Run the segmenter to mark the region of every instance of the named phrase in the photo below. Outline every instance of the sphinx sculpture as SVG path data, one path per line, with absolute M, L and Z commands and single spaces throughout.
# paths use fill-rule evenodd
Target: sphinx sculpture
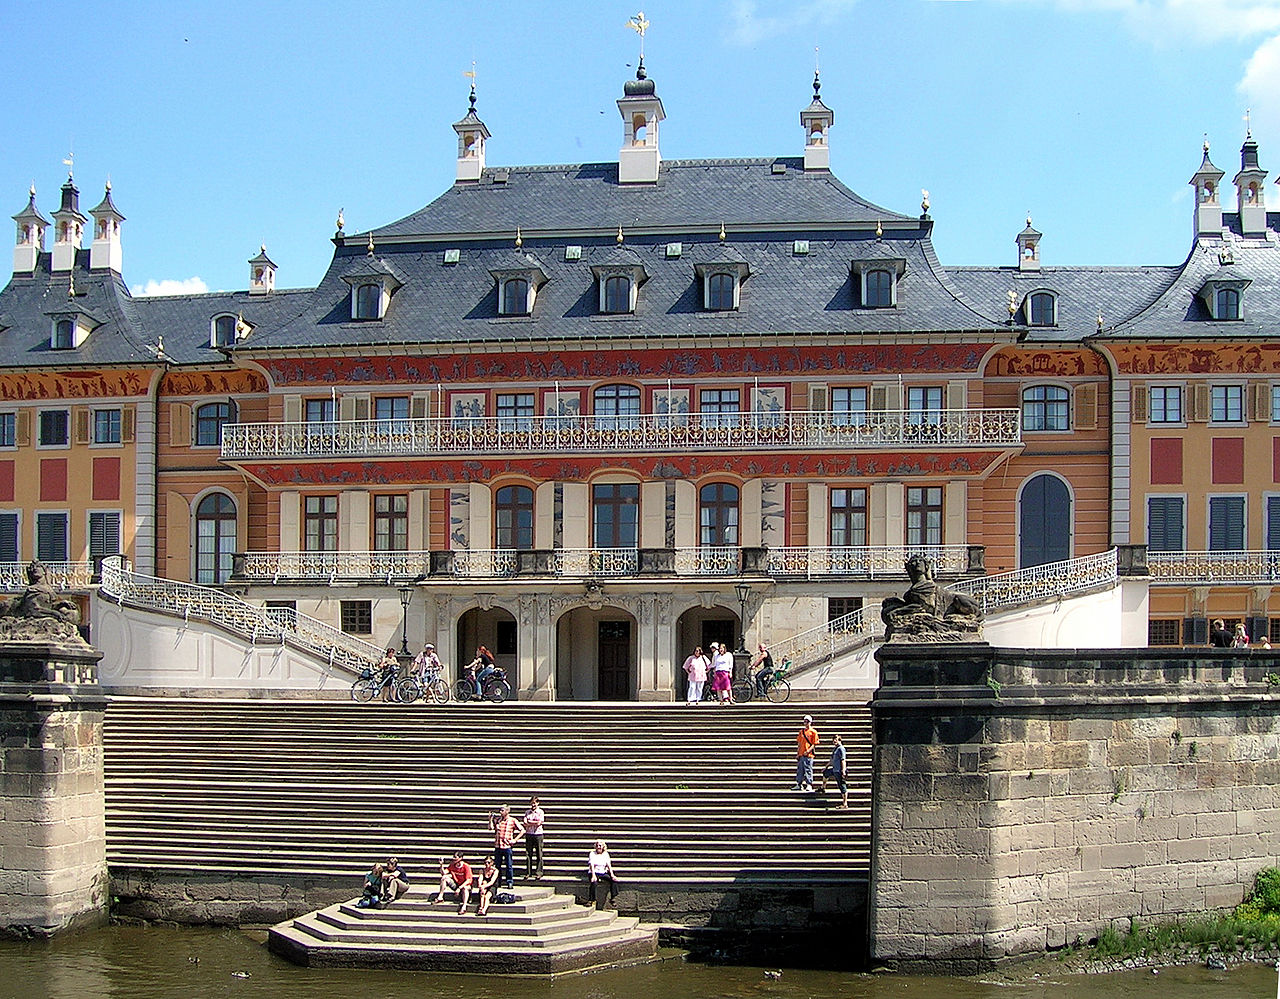
M 73 600 L 60 595 L 49 581 L 46 567 L 36 559 L 26 566 L 27 586 L 20 594 L 0 604 L 0 641 L 44 641 L 81 645 L 85 644 L 79 631 L 80 615 L 79 608 Z
M 894 642 L 935 643 L 980 641 L 983 615 L 979 604 L 970 596 L 951 591 L 936 583 L 934 561 L 925 555 L 913 554 L 903 565 L 911 582 L 903 597 L 889 597 L 881 603 L 881 618 L 886 626 L 885 641 Z

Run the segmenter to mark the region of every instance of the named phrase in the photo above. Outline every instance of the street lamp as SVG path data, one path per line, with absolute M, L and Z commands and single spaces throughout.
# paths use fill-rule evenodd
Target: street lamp
M 401 655 L 407 657 L 409 653 L 407 641 L 407 612 L 414 594 L 414 588 L 406 585 L 398 589 L 399 596 L 402 607 L 402 646 Z
M 735 592 L 740 604 L 740 615 L 741 627 L 739 648 L 738 651 L 742 653 L 747 652 L 745 640 L 746 614 L 746 605 L 751 593 L 751 586 L 746 583 L 738 583 L 735 587 Z

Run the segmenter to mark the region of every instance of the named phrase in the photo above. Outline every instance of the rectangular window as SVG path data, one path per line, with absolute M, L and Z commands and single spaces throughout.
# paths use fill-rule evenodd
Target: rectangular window
M 740 389 L 704 389 L 700 391 L 699 407 L 702 414 L 701 419 L 703 427 L 729 427 L 737 424 L 737 420 L 721 414 L 738 414 L 741 410 Z
M 828 621 L 834 621 L 863 608 L 863 597 L 828 597 Z
M 1272 496 L 1266 497 L 1266 520 L 1265 524 L 1266 538 L 1266 549 L 1270 551 L 1280 551 L 1280 496 Z
M 1181 644 L 1181 619 L 1151 619 L 1147 628 L 1149 632 L 1148 641 L 1149 646 L 1176 646 Z
M 637 544 L 639 485 L 634 483 L 602 484 L 593 486 L 593 547 L 600 549 L 609 548 L 634 548 Z
M 1243 385 L 1213 385 L 1211 389 L 1211 422 L 1230 422 L 1235 423 L 1242 422 L 1244 418 L 1243 402 L 1244 392 Z
M 305 404 L 304 416 L 307 423 L 324 423 L 336 421 L 337 401 L 331 397 L 326 398 L 306 399 Z
M 89 560 L 97 560 L 121 553 L 121 514 L 115 511 L 90 511 L 89 516 Z
M 372 615 L 371 600 L 342 600 L 340 604 L 340 627 L 344 633 L 360 635 L 372 635 Z
M 11 448 L 16 446 L 16 412 L 0 413 L 0 448 Z
M 19 543 L 19 515 L 15 512 L 2 512 L 0 516 L 0 562 L 20 562 Z
M 41 446 L 51 447 L 60 446 L 67 446 L 69 442 L 69 410 L 44 410 L 39 413 L 39 426 L 38 441 Z
M 866 546 L 866 526 L 867 490 L 862 488 L 832 488 L 830 492 L 830 543 L 832 547 Z
M 1149 391 L 1149 423 L 1172 423 L 1179 424 L 1183 422 L 1182 390 L 1181 386 L 1152 386 Z
M 117 409 L 94 410 L 94 444 L 121 444 L 121 410 Z
M 374 551 L 406 551 L 408 547 L 408 495 L 376 495 L 374 499 Z
M 865 426 L 867 422 L 868 398 L 868 389 L 864 387 L 838 387 L 831 390 L 832 423 L 837 426 Z
M 941 487 L 914 487 L 906 489 L 906 543 L 910 546 L 934 546 L 942 544 L 943 502 L 943 491 Z
M 36 558 L 42 561 L 55 562 L 64 562 L 69 559 L 68 518 L 67 513 L 55 513 L 41 512 L 36 514 Z
M 1276 423 L 1280 423 L 1280 384 L 1271 386 L 1271 422 Z
M 1151 496 L 1147 502 L 1147 543 L 1149 550 L 1154 552 L 1181 551 L 1185 550 L 1184 530 L 1184 500 L 1180 497 L 1161 497 Z
M 211 403 L 200 406 L 196 411 L 196 446 L 207 447 L 221 447 L 222 433 L 224 426 L 233 422 L 235 417 L 233 403 L 229 402 Z
M 1241 496 L 1217 496 L 1209 498 L 1209 551 L 1245 551 L 1245 498 Z
M 509 393 L 507 394 L 498 394 L 496 398 L 496 414 L 498 418 L 499 430 L 508 432 L 531 430 L 535 411 L 534 397 L 533 393 Z
M 310 552 L 331 552 L 337 550 L 338 528 L 338 498 L 334 496 L 307 496 L 304 502 L 304 550 Z
M 498 620 L 496 624 L 494 653 L 498 655 L 515 655 L 517 651 L 517 622 L 513 620 Z
M 410 401 L 408 396 L 374 398 L 374 420 L 389 420 L 404 421 L 409 419 L 410 409 Z
M 939 386 L 908 387 L 906 400 L 908 413 L 908 422 L 913 425 L 938 425 L 941 421 L 941 412 L 943 408 L 943 388 Z

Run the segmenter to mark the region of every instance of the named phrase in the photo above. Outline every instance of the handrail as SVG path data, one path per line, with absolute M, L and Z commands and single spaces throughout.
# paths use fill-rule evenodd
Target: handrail
M 555 416 L 494 416 L 233 424 L 223 427 L 221 458 L 230 460 L 347 456 L 411 456 L 439 454 L 656 451 L 660 453 L 717 448 L 770 448 L 840 450 L 864 448 L 1005 447 L 1022 445 L 1019 410 L 1012 408 L 928 410 L 875 410 L 863 412 L 803 411 Z
M 94 563 L 82 561 L 42 561 L 41 565 L 45 568 L 47 581 L 58 591 L 89 589 L 94 573 Z M 25 589 L 29 585 L 25 574 L 30 561 L 0 562 L 0 592 L 17 592 Z
M 1216 551 L 1177 551 L 1155 552 L 1148 550 L 1147 561 L 1151 585 L 1273 584 L 1280 579 L 1280 550 Z
M 958 574 L 967 570 L 969 563 L 969 545 L 900 545 L 813 547 L 798 546 L 769 548 L 766 569 L 769 575 L 781 577 L 817 577 L 833 575 L 855 575 L 868 577 L 901 576 L 906 559 L 919 553 L 932 559 L 938 572 L 945 574 Z
M 100 591 L 120 604 L 171 613 L 212 622 L 246 639 L 252 644 L 267 641 L 287 643 L 313 654 L 340 668 L 356 673 L 382 659 L 380 648 L 291 609 L 259 607 L 214 587 L 165 579 L 133 572 L 122 557 L 115 556 L 102 560 Z
M 879 636 L 882 630 L 879 620 L 879 603 L 873 603 L 818 626 L 811 628 L 770 644 L 769 649 L 775 663 L 780 666 L 784 660 L 791 660 L 793 672 L 821 662 L 828 661 Z
M 985 613 L 1041 599 L 1058 597 L 1105 585 L 1114 585 L 1118 580 L 1118 550 L 1113 548 L 1106 552 L 1029 567 L 991 576 L 969 578 L 950 585 L 950 590 L 970 595 L 977 599 Z

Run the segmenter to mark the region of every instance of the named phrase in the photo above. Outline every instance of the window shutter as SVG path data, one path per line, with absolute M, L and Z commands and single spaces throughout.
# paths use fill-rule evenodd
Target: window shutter
M 15 442 L 17 446 L 28 446 L 31 442 L 31 415 L 29 411 L 24 410 L 18 412 L 16 416 L 15 427 Z
M 1191 410 L 1190 419 L 1194 422 L 1208 422 L 1210 414 L 1210 389 L 1208 385 L 1203 383 L 1191 385 Z
M 349 395 L 342 395 L 339 400 L 339 419 L 342 421 L 350 421 L 355 419 L 355 415 L 356 397 Z
M 812 412 L 825 412 L 830 409 L 828 391 L 827 385 L 809 385 L 809 410 Z
M 427 397 L 419 395 L 415 395 L 411 398 L 410 409 L 411 420 L 426 419 L 428 416 L 428 401 Z
M 0 562 L 16 562 L 20 560 L 18 544 L 18 513 L 5 513 L 0 515 Z
M 90 424 L 91 412 L 85 407 L 76 407 L 73 411 L 73 444 L 88 444 L 90 440 Z
M 888 393 L 888 387 L 884 385 L 872 385 L 870 391 L 870 409 L 874 411 L 884 411 L 889 408 Z
M 1148 502 L 1148 545 L 1151 551 L 1184 551 L 1183 532 L 1183 499 L 1175 497 L 1149 497 Z
M 37 548 L 36 557 L 43 561 L 68 561 L 67 528 L 66 514 L 37 513 Z
M 1270 496 L 1267 500 L 1266 529 L 1266 546 L 1268 550 L 1276 551 L 1280 549 L 1280 496 Z
M 1145 423 L 1149 419 L 1148 410 L 1148 394 L 1146 385 L 1132 385 L 1130 392 L 1131 422 L 1136 423 Z
M 298 423 L 302 422 L 302 400 L 300 396 L 284 396 L 284 422 L 289 423 Z
M 1244 549 L 1244 497 L 1211 497 L 1209 503 L 1210 522 L 1209 529 L 1209 545 L 1211 551 L 1239 551 Z
M 1075 390 L 1075 401 L 1074 428 L 1080 430 L 1089 430 L 1096 429 L 1098 416 L 1097 411 L 1097 385 L 1090 383 L 1078 385 Z
M 370 417 L 370 399 L 366 396 L 359 396 L 354 399 L 354 419 L 358 421 L 367 421 Z
M 122 407 L 121 414 L 121 443 L 132 443 L 135 438 L 135 409 L 131 406 Z
M 114 512 L 91 512 L 89 526 L 89 556 L 91 560 L 101 559 L 108 556 L 120 554 L 120 515 Z
M 950 410 L 965 410 L 967 401 L 967 385 L 963 382 L 951 382 L 947 384 L 945 392 L 946 408 Z
M 1269 422 L 1271 417 L 1270 406 L 1270 386 L 1266 383 L 1250 383 L 1248 387 L 1249 407 L 1248 419 L 1255 422 Z
M 169 408 L 170 434 L 170 444 L 175 447 L 190 447 L 192 442 L 191 411 L 191 405 L 183 403 L 172 403 Z

